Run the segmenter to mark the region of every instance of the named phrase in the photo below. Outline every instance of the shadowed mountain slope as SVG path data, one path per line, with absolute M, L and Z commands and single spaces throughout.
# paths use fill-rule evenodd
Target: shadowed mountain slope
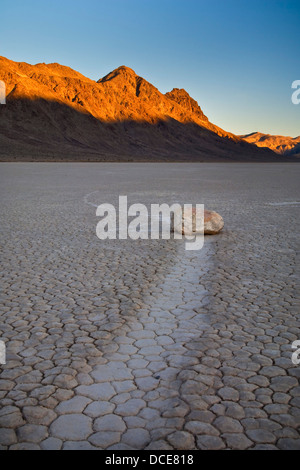
M 44 64 L 30 65 L 23 62 L 19 63 L 0 57 L 0 79 L 5 82 L 7 93 L 7 105 L 0 105 L 0 160 L 30 160 L 49 161 L 53 160 L 108 161 L 280 161 L 281 158 L 268 149 L 260 149 L 238 137 L 221 129 L 210 122 L 194 99 L 184 90 L 175 88 L 170 92 L 162 94 L 158 89 L 127 67 L 121 66 L 96 82 L 69 68 L 58 64 Z

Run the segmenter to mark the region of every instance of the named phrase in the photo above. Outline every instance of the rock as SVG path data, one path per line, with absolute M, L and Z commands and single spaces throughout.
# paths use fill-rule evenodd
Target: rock
M 188 208 L 184 209 L 181 218 L 181 211 L 175 211 L 173 218 L 172 216 L 171 227 L 172 231 L 180 233 L 184 235 L 194 235 L 197 233 L 201 233 L 204 229 L 204 234 L 209 235 L 217 234 L 222 230 L 224 226 L 224 222 L 222 217 L 217 213 L 213 211 L 204 210 L 204 227 L 203 224 L 203 218 L 201 218 L 201 211 L 197 211 L 195 207 L 187 209 Z M 195 225 L 197 220 L 197 226 Z
M 218 233 L 222 230 L 224 226 L 224 222 L 222 216 L 217 213 L 213 211 L 204 210 L 204 234 L 212 235 Z

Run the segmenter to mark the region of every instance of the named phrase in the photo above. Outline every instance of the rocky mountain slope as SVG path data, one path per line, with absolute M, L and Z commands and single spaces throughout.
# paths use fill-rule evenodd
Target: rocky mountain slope
M 239 136 L 249 143 L 254 144 L 262 148 L 268 148 L 281 155 L 295 155 L 300 153 L 300 136 L 293 138 L 293 137 L 274 135 L 264 134 L 259 132 L 255 132 L 247 135 Z
M 268 149 L 260 149 L 238 137 L 212 124 L 204 114 L 196 101 L 192 99 L 185 90 L 175 88 L 170 92 L 163 94 L 154 86 L 138 75 L 130 68 L 121 66 L 96 82 L 69 68 L 55 63 L 31 65 L 22 62 L 18 63 L 0 56 L 0 79 L 5 82 L 7 94 L 7 104 L 0 106 L 0 160 L 25 160 L 142 161 L 275 161 L 281 158 Z

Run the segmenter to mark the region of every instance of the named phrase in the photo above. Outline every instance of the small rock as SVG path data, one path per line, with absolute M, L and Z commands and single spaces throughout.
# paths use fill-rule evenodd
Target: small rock
M 197 211 L 195 207 L 189 209 L 184 209 L 181 218 L 181 211 L 175 211 L 174 216 L 172 219 L 171 224 L 172 230 L 185 235 L 194 235 L 197 233 L 203 233 L 204 229 L 204 234 L 211 235 L 219 233 L 224 227 L 224 222 L 222 217 L 217 213 L 213 211 L 204 210 L 204 225 L 203 223 L 203 219 L 201 219 L 201 211 Z

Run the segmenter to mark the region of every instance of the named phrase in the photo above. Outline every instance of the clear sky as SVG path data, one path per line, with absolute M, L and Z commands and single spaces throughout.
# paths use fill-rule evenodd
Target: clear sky
M 164 93 L 174 88 L 184 88 L 198 101 L 204 112 L 212 122 L 229 131 L 239 134 L 257 131 L 269 133 L 295 136 L 300 135 L 300 105 L 294 105 L 291 100 L 292 90 L 291 85 L 294 80 L 300 80 L 300 0 L 74 0 L 0 0 L 0 54 L 12 60 L 31 63 L 46 62 L 57 62 L 67 65 L 96 80 L 122 64 L 132 68 Z

